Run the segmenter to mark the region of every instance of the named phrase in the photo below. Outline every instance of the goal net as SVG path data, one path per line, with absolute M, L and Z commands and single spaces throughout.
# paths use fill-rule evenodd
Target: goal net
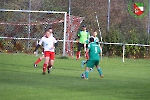
M 34 40 L 37 40 L 43 36 L 44 35 L 43 33 L 46 28 L 52 27 L 54 31 L 54 35 L 56 39 L 65 40 L 64 34 L 66 34 L 66 17 L 67 13 L 66 12 L 48 11 L 38 11 L 20 10 L 10 10 L 0 9 L 0 31 L 1 45 L 3 44 L 5 45 L 1 46 L 1 49 L 5 49 L 7 51 L 30 51 L 34 49 L 32 48 L 35 48 L 36 41 Z
M 44 34 L 45 29 L 51 27 L 53 28 L 54 36 L 59 42 L 59 46 L 60 47 L 56 48 L 59 54 L 62 54 L 63 56 L 68 55 L 73 55 L 74 49 L 73 43 L 75 39 L 76 34 L 79 27 L 84 18 L 83 17 L 73 16 L 67 16 L 67 12 L 51 11 L 41 11 L 21 10 L 12 10 L 0 9 L 0 51 L 11 52 L 20 52 L 31 53 L 34 49 L 37 43 L 37 39 L 38 41 Z M 42 49 L 38 51 L 40 52 L 43 50 Z

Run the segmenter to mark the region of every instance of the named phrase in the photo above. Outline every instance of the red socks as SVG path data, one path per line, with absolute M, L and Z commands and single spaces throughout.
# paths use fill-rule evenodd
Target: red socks
M 79 50 L 76 54 L 76 59 L 78 60 L 80 57 L 80 52 Z
M 37 65 L 41 60 L 39 57 L 35 63 Z
M 47 64 L 44 63 L 43 68 L 43 72 L 46 72 Z

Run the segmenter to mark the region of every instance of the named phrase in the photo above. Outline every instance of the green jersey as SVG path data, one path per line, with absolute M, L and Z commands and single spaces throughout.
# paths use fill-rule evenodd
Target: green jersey
M 100 60 L 100 55 L 99 55 L 101 51 L 100 48 L 98 44 L 94 42 L 92 42 L 88 45 L 89 55 L 89 60 Z
M 84 44 L 86 40 L 90 37 L 90 33 L 87 31 L 81 31 L 78 33 L 78 37 L 80 37 L 79 42 L 83 44 Z

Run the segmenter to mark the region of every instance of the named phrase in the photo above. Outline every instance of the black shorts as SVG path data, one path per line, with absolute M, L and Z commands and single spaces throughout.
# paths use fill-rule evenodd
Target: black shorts
M 85 49 L 84 48 L 84 44 L 80 43 L 78 43 L 78 51 L 81 51 L 81 48 Z M 88 45 L 89 44 L 86 44 L 86 49 Z

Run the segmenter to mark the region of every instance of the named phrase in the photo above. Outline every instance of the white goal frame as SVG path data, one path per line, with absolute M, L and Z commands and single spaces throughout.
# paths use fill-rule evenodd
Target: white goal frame
M 29 10 L 14 10 L 4 9 L 0 9 L 1 12 L 24 12 L 29 13 L 29 19 L 28 17 L 29 27 L 29 34 L 30 32 L 30 13 L 47 13 L 52 14 L 56 13 L 60 14 L 64 14 L 64 33 L 63 46 L 63 55 L 64 57 L 66 53 L 65 52 L 65 47 L 66 43 L 65 45 L 66 41 L 66 31 L 67 27 L 66 29 L 67 24 L 66 26 L 67 22 L 67 12 L 59 11 L 43 11 Z M 29 37 L 27 38 L 25 39 L 33 39 Z M 7 38 L 7 37 L 0 37 L 1 38 Z M 8 37 L 8 39 L 9 38 L 11 37 Z M 12 36 L 11 38 L 13 38 Z

